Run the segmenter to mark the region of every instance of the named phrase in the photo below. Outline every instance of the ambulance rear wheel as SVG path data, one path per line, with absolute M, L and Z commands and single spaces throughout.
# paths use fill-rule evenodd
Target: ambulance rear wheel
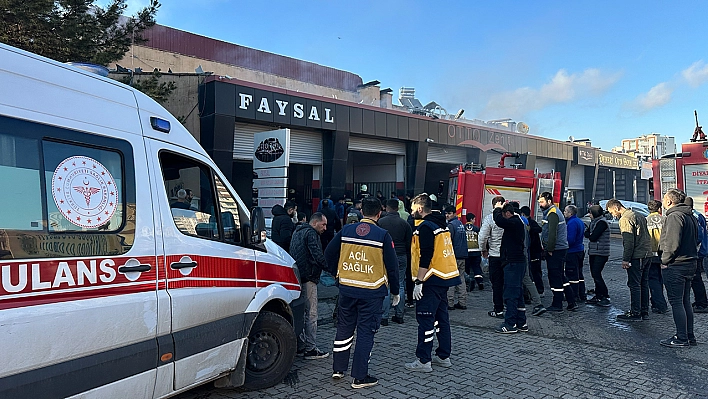
M 276 313 L 268 312 L 263 312 L 256 318 L 250 333 L 247 355 L 244 388 L 248 390 L 256 390 L 271 387 L 281 382 L 290 370 L 295 357 L 297 343 L 292 325 L 284 318 Z

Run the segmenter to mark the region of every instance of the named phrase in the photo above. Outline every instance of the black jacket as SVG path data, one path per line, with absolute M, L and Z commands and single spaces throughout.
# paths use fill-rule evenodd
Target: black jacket
M 293 235 L 289 252 L 295 261 L 299 271 L 302 283 L 307 282 L 319 283 L 321 273 L 326 265 L 326 261 L 324 255 L 319 235 L 315 229 L 310 224 L 303 224 L 298 227 Z
M 530 260 L 540 259 L 543 252 L 540 236 L 542 232 L 542 227 L 531 217 L 527 218 L 529 222 L 530 252 Z
M 388 231 L 393 240 L 394 245 L 397 256 L 410 256 L 410 252 L 412 235 L 412 230 L 410 225 L 400 217 L 399 212 L 392 212 L 385 215 L 378 220 L 378 225 Z
M 692 213 L 692 208 L 685 204 L 679 204 L 672 207 L 666 211 L 666 219 L 663 226 L 660 239 L 659 248 L 662 252 L 661 257 L 661 263 L 670 267 L 672 263 L 684 263 L 693 261 L 698 258 L 698 245 L 700 241 L 698 234 L 698 224 L 697 220 Z
M 501 243 L 500 254 L 502 265 L 514 262 L 515 263 L 526 262 L 526 256 L 524 252 L 524 248 L 526 236 L 526 229 L 525 225 L 519 216 L 515 214 L 509 219 L 504 218 L 501 208 L 495 208 L 493 212 L 493 217 L 495 224 L 504 230 Z
M 337 215 L 335 210 L 330 207 L 324 208 L 323 206 L 321 212 L 327 219 L 327 227 L 325 231 L 322 235 L 328 243 L 334 237 L 335 233 L 341 230 L 341 222 Z
M 289 251 L 291 240 L 295 227 L 290 216 L 286 211 L 282 205 L 277 204 L 272 207 L 273 218 L 271 228 L 271 240 L 287 251 Z

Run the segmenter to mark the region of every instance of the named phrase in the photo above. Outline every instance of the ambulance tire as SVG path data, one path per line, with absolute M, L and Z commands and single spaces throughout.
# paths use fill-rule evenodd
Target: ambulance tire
M 246 390 L 257 390 L 271 387 L 283 381 L 292 366 L 295 357 L 297 342 L 293 327 L 287 320 L 278 314 L 266 311 L 261 313 L 255 321 L 248 338 L 249 344 L 247 355 L 245 375 L 245 381 L 242 388 Z

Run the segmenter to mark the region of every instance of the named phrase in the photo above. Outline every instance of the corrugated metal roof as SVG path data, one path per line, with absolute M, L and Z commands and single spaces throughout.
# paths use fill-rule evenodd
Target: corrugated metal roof
M 259 50 L 242 46 L 160 25 L 156 25 L 142 34 L 149 41 L 141 45 L 156 49 L 251 69 L 322 86 L 353 92 L 357 91 L 357 86 L 362 84 L 361 77 L 353 73 Z

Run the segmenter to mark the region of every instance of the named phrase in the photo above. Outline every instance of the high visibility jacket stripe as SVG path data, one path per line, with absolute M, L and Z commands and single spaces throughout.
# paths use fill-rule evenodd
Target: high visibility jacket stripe
M 339 282 L 345 284 L 355 286 L 359 286 L 363 288 L 377 288 L 384 283 L 388 281 L 386 276 L 385 276 L 374 282 L 367 282 L 358 280 L 354 280 L 340 277 Z
M 383 247 L 383 243 L 381 242 L 374 241 L 370 240 L 360 239 L 348 237 L 341 237 L 342 242 L 349 242 L 372 246 L 377 247 Z

